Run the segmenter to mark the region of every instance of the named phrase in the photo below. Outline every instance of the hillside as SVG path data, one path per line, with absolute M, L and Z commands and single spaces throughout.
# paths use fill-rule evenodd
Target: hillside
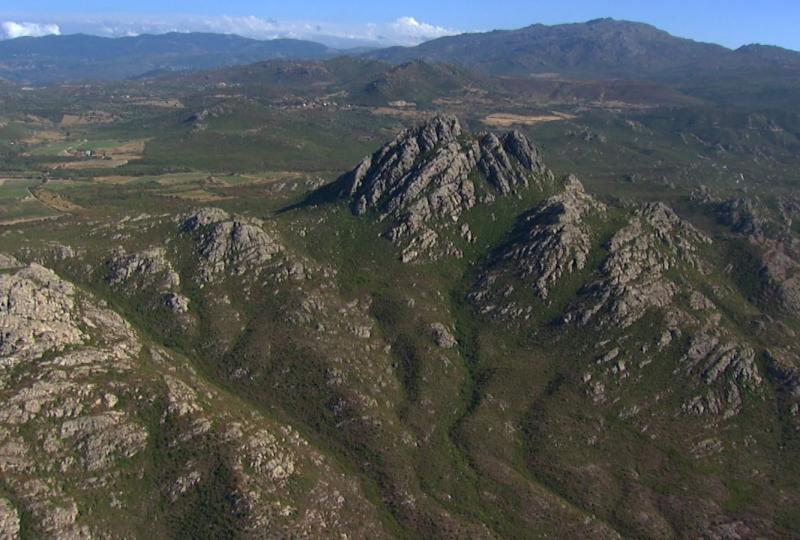
M 0 77 L 12 80 L 36 84 L 93 79 L 110 80 L 130 78 L 161 70 L 173 71 L 207 69 L 225 65 L 244 64 L 274 58 L 326 58 L 335 52 L 322 45 L 308 41 L 285 39 L 262 41 L 231 35 L 196 33 L 169 33 L 160 35 L 144 35 L 132 37 L 108 38 L 78 34 L 74 35 L 17 38 L 0 42 Z
M 187 34 L 90 42 L 125 49 L 107 51 L 65 46 L 61 58 L 95 58 L 77 71 L 141 55 L 144 72 L 130 78 L 35 85 L 0 80 L 0 510 L 0 538 L 332 538 L 341 539 L 696 538 L 715 540 L 800 538 L 800 85 L 794 52 L 756 44 L 733 50 L 676 38 L 646 25 L 600 19 L 589 23 L 446 38 L 445 43 L 480 40 L 452 54 L 477 59 L 474 65 L 428 58 L 379 59 L 359 54 L 330 57 L 315 45 L 282 44 L 320 57 L 276 58 L 176 71 L 165 42 L 202 63 L 214 39 L 227 58 L 281 43 Z
M 778 197 L 783 214 L 771 214 L 758 199 L 723 199 L 711 194 L 679 201 L 690 220 L 659 200 L 621 203 L 594 195 L 576 177 L 553 174 L 544 151 L 521 131 L 470 131 L 454 116 L 438 115 L 402 130 L 332 182 L 316 189 L 302 174 L 267 179 L 181 175 L 48 182 L 34 191 L 45 201 L 70 201 L 67 215 L 55 222 L 8 225 L 0 276 L 3 372 L 3 479 L 0 501 L 3 523 L 41 535 L 141 535 L 145 529 L 165 536 L 287 534 L 381 537 L 513 537 L 520 530 L 570 537 L 787 536 L 798 527 L 798 327 L 797 239 L 791 225 L 799 207 L 789 195 Z
M 724 73 L 734 69 L 762 68 L 765 59 L 777 67 L 797 69 L 800 53 L 775 47 L 753 46 L 734 51 L 718 45 L 676 37 L 647 24 L 609 19 L 599 19 L 587 22 L 549 26 L 538 24 L 515 30 L 499 30 L 483 33 L 471 33 L 439 38 L 414 47 L 394 47 L 370 52 L 367 56 L 396 63 L 415 59 L 458 64 L 495 75 L 559 74 L 565 76 L 635 79 L 650 78 L 684 79 L 698 73 Z

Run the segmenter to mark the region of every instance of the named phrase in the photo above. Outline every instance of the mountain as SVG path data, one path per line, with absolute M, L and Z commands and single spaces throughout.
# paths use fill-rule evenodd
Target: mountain
M 685 77 L 697 72 L 714 73 L 740 66 L 759 67 L 765 57 L 780 61 L 781 65 L 796 66 L 800 59 L 800 53 L 774 47 L 756 46 L 733 51 L 722 46 L 676 37 L 647 24 L 605 18 L 585 22 L 550 26 L 538 24 L 515 30 L 498 30 L 485 33 L 470 33 L 439 38 L 413 47 L 393 47 L 370 52 L 368 56 L 396 63 L 417 59 L 458 64 L 496 75 L 522 75 L 555 73 L 589 78 L 594 77 L 639 79 L 665 75 Z
M 117 537 L 510 538 L 527 537 L 582 538 L 788 538 L 800 531 L 798 474 L 800 445 L 800 255 L 794 223 L 800 210 L 796 194 L 783 194 L 778 213 L 757 198 L 718 199 L 707 192 L 682 213 L 665 201 L 604 201 L 574 176 L 553 174 L 542 146 L 519 131 L 472 131 L 455 116 L 441 113 L 401 130 L 333 181 L 275 213 L 275 198 L 304 184 L 285 175 L 273 179 L 202 175 L 184 202 L 176 198 L 176 182 L 191 182 L 192 175 L 153 178 L 107 177 L 86 183 L 49 181 L 32 192 L 53 204 L 55 191 L 82 204 L 55 222 L 8 225 L 29 234 L 5 234 L 0 264 L 0 471 L 0 532 L 5 537 Z
M 610 19 L 597 19 L 589 22 L 549 26 L 538 24 L 515 30 L 500 30 L 443 37 L 412 47 L 392 47 L 374 50 L 355 49 L 341 50 L 310 41 L 283 39 L 262 41 L 231 35 L 200 33 L 175 33 L 116 38 L 81 35 L 26 37 L 0 42 L 0 78 L 36 84 L 93 79 L 108 80 L 157 76 L 166 72 L 208 69 L 253 63 L 273 59 L 325 59 L 340 55 L 359 56 L 401 65 L 420 59 L 430 63 L 451 64 L 486 75 L 525 76 L 535 75 L 579 79 L 599 79 L 658 80 L 669 84 L 737 78 L 743 74 L 762 77 L 795 76 L 800 68 L 800 53 L 772 46 L 750 45 L 733 50 L 718 45 L 679 38 L 648 24 Z M 435 86 L 442 73 L 430 78 L 420 72 L 420 82 L 428 87 Z
M 261 41 L 233 35 L 202 33 L 169 33 L 165 34 L 115 38 L 107 38 L 80 34 L 59 36 L 25 37 L 0 42 L 0 77 L 12 80 L 39 84 L 90 79 L 111 80 L 129 78 L 160 70 L 184 70 L 205 69 L 234 64 L 245 64 L 273 58 L 300 58 L 313 59 L 331 57 L 335 50 L 314 42 L 290 39 L 280 39 Z

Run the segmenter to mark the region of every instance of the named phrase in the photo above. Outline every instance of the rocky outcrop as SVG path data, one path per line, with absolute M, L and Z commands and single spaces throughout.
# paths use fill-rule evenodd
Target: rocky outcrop
M 230 216 L 227 212 L 221 209 L 213 207 L 205 207 L 195 211 L 183 220 L 182 225 L 182 229 L 186 231 L 193 231 L 201 227 L 206 227 L 210 225 L 229 220 Z
M 0 270 L 5 270 L 17 268 L 23 266 L 17 259 L 12 256 L 5 254 L 0 254 Z
M 235 507 L 236 528 L 246 537 L 260 537 L 266 529 L 281 537 L 296 535 L 307 537 L 348 534 L 363 537 L 383 537 L 377 516 L 358 488 L 292 429 L 252 412 L 228 395 L 199 378 L 187 362 L 164 349 L 145 344 L 127 322 L 99 301 L 44 267 L 34 264 L 0 276 L 2 343 L 0 350 L 0 462 L 3 491 L 0 501 L 0 538 L 16 538 L 24 514 L 29 534 L 46 538 L 133 537 L 135 530 L 149 530 L 157 522 L 146 510 L 175 514 L 184 510 L 199 490 L 224 490 L 221 495 Z M 125 519 L 109 524 L 106 517 L 126 508 Z M 293 482 L 305 482 L 310 488 L 297 495 Z M 219 471 L 230 471 L 230 483 L 219 483 Z M 357 522 L 342 515 L 344 506 L 359 517 Z M 158 463 L 159 474 L 150 479 L 150 464 Z M 171 536 L 163 528 L 153 534 Z M 207 512 L 221 511 L 225 508 L 208 507 Z
M 716 207 L 716 213 L 719 221 L 728 226 L 737 233 L 759 237 L 764 236 L 764 222 L 757 214 L 756 210 L 753 204 L 749 199 L 734 199 L 718 203 Z
M 167 292 L 178 289 L 180 285 L 180 277 L 173 267 L 167 257 L 165 248 L 159 247 L 132 254 L 126 254 L 123 250 L 119 250 L 114 253 L 107 263 L 108 273 L 107 281 L 116 288 L 126 287 L 130 289 L 153 288 L 160 292 Z
M 539 180 L 548 173 L 543 163 L 539 150 L 520 132 L 516 130 L 498 136 L 492 133 L 481 134 L 479 143 L 480 155 L 477 166 L 488 182 L 501 194 L 509 194 L 516 188 L 520 186 L 527 187 L 532 178 Z
M 760 244 L 762 266 L 760 271 L 761 277 L 766 287 L 767 298 L 777 300 L 778 305 L 783 308 L 786 312 L 796 314 L 800 313 L 800 265 L 792 248 L 787 242 L 764 239 Z
M 433 229 L 435 222 L 457 222 L 464 211 L 477 204 L 479 193 L 484 192 L 486 200 L 491 200 L 495 194 L 504 195 L 535 182 L 540 184 L 553 176 L 545 167 L 535 146 L 519 132 L 511 132 L 498 136 L 489 132 L 473 136 L 463 130 L 457 118 L 450 116 L 437 116 L 424 124 L 405 130 L 374 154 L 365 158 L 351 171 L 342 176 L 337 182 L 340 196 L 350 198 L 352 210 L 357 216 L 373 211 L 382 220 L 392 220 L 386 236 L 396 243 L 413 247 L 405 251 L 403 259 L 408 262 L 441 243 Z M 457 255 L 453 249 L 446 250 Z
M 692 338 L 688 351 L 681 360 L 688 374 L 696 376 L 703 392 L 689 400 L 683 407 L 684 413 L 697 415 L 710 414 L 729 418 L 739 413 L 742 406 L 742 395 L 744 391 L 757 389 L 761 385 L 762 380 L 755 362 L 755 352 L 751 347 L 740 344 L 724 335 L 719 328 L 701 330 Z
M 132 415 L 121 409 L 114 409 L 118 388 L 113 381 L 134 368 L 141 346 L 128 325 L 114 313 L 86 300 L 83 293 L 48 269 L 33 264 L 8 275 L 0 276 L 0 295 L 3 299 L 2 333 L 3 345 L 0 349 L 0 398 L 4 404 L 0 416 L 0 469 L 5 485 L 35 521 L 35 529 L 42 536 L 64 538 L 89 537 L 90 528 L 78 520 L 79 511 L 74 495 L 68 494 L 67 487 L 85 474 L 93 476 L 95 485 L 109 483 L 112 465 L 122 458 L 130 458 L 143 451 L 147 440 L 146 430 Z
M 19 514 L 10 501 L 4 498 L 0 498 L 0 538 L 12 540 L 19 538 L 20 528 L 20 521 Z
M 430 327 L 431 332 L 434 342 L 439 348 L 450 349 L 456 346 L 458 343 L 451 331 L 443 324 L 438 322 L 436 323 L 432 323 Z
M 169 261 L 165 248 L 158 247 L 131 254 L 127 254 L 123 249 L 117 249 L 106 263 L 107 271 L 106 281 L 117 291 L 130 296 L 137 293 L 150 293 L 153 308 L 165 307 L 175 314 L 184 316 L 189 310 L 189 299 L 180 293 L 180 276 Z M 184 317 L 179 319 L 184 325 L 190 323 L 190 318 Z
M 800 431 L 800 357 L 789 348 L 773 347 L 766 351 L 766 357 L 769 371 L 777 383 L 777 387 L 783 396 L 783 402 L 789 418 L 796 430 Z
M 74 286 L 60 279 L 50 270 L 33 263 L 11 274 L 0 274 L 0 362 L 5 370 L 12 368 L 15 363 L 25 361 L 39 356 L 50 350 L 61 350 L 69 346 L 83 343 L 88 337 L 78 324 L 80 320 L 74 311 Z
M 591 232 L 584 218 L 590 214 L 604 214 L 605 206 L 586 193 L 580 181 L 572 175 L 566 179 L 564 191 L 549 198 L 522 219 L 512 235 L 514 240 L 501 251 L 487 271 L 482 274 L 475 288 L 469 295 L 470 300 L 480 306 L 481 312 L 495 316 L 516 318 L 530 313 L 530 306 L 524 306 L 517 300 L 512 300 L 514 286 L 529 288 L 540 300 L 547 300 L 551 289 L 564 276 L 583 269 L 586 264 L 591 246 Z
M 624 329 L 637 321 L 650 309 L 667 307 L 671 302 L 678 288 L 665 274 L 679 263 L 700 269 L 701 263 L 696 254 L 700 245 L 711 242 L 708 238 L 680 218 L 668 207 L 661 203 L 649 203 L 635 212 L 629 223 L 613 236 L 608 247 L 609 255 L 601 268 L 602 278 L 586 286 L 582 292 L 583 299 L 578 301 L 567 314 L 566 321 L 585 325 L 594 320 L 601 325 Z
M 198 250 L 200 257 L 200 281 L 215 281 L 227 276 L 242 276 L 246 274 L 257 275 L 263 267 L 282 251 L 282 247 L 266 229 L 264 222 L 256 219 L 240 217 L 231 217 L 221 209 L 207 208 L 193 213 L 183 220 L 182 230 L 199 233 Z

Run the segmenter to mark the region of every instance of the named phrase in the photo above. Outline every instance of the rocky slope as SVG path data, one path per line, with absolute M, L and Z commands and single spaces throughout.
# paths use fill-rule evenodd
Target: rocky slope
M 566 181 L 563 191 L 547 199 L 531 212 L 520 220 L 511 243 L 503 247 L 489 270 L 483 273 L 469 297 L 472 302 L 481 306 L 482 313 L 509 319 L 525 316 L 529 318 L 533 308 L 529 305 L 524 307 L 512 298 L 516 283 L 522 281 L 536 297 L 547 301 L 552 286 L 568 275 L 584 269 L 591 249 L 591 230 L 586 221 L 587 216 L 605 214 L 605 206 L 586 193 L 580 181 L 571 175 Z
M 374 154 L 365 158 L 351 171 L 338 180 L 340 195 L 352 200 L 352 211 L 359 216 L 371 212 L 391 224 L 385 236 L 403 247 L 403 261 L 409 262 L 424 254 L 434 258 L 443 254 L 458 255 L 458 251 L 443 236 L 437 225 L 448 222 L 457 223 L 464 212 L 475 206 L 478 201 L 491 202 L 498 196 L 505 196 L 534 184 L 540 187 L 553 180 L 552 173 L 547 170 L 536 147 L 521 132 L 513 131 L 498 136 L 492 133 L 469 134 L 463 130 L 458 119 L 452 116 L 435 116 L 429 121 L 404 131 Z
M 696 254 L 703 244 L 711 242 L 708 238 L 681 219 L 668 207 L 660 203 L 648 204 L 636 211 L 628 223 L 613 236 L 608 247 L 609 254 L 600 271 L 602 278 L 586 286 L 583 295 L 587 298 L 581 301 L 567 314 L 566 321 L 574 320 L 583 326 L 595 318 L 602 325 L 619 328 L 626 328 L 638 320 L 651 308 L 664 308 L 670 305 L 678 287 L 666 276 L 670 270 L 680 263 L 701 271 L 702 265 Z
M 797 251 L 789 196 L 770 215 L 759 201 L 679 200 L 674 204 L 601 200 L 572 176 L 556 181 L 535 146 L 519 133 L 470 135 L 454 117 L 440 116 L 403 132 L 326 189 L 338 197 L 269 214 L 261 197 L 218 200 L 219 207 L 170 206 L 169 213 L 55 220 L 44 227 L 0 230 L 11 255 L 0 255 L 0 481 L 0 535 L 48 537 L 336 537 L 515 538 L 524 530 L 541 537 L 751 538 L 792 537 L 798 529 L 800 425 L 800 327 L 791 303 Z
M 39 537 L 83 538 L 138 534 L 148 529 L 166 534 L 195 533 L 224 535 L 234 528 L 247 536 L 260 537 L 264 529 L 311 537 L 336 530 L 349 534 L 381 535 L 362 493 L 289 426 L 280 425 L 236 405 L 236 399 L 205 383 L 185 361 L 163 348 L 151 344 L 119 316 L 95 298 L 41 266 L 32 263 L 0 276 L 0 392 L 4 405 L 0 418 L 0 461 L 4 497 L 0 498 L 0 530 L 5 538 L 16 538 L 22 514 L 29 516 L 28 532 Z M 360 506 L 356 522 L 349 523 L 341 511 L 345 503 L 353 509 Z M 219 506 L 192 519 L 193 509 L 210 502 Z M 293 495 L 290 486 L 302 477 L 309 488 Z M 129 516 L 119 524 L 120 511 Z

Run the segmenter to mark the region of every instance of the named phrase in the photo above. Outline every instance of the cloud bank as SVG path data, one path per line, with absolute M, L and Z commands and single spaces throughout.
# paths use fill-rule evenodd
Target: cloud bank
M 206 32 L 234 34 L 257 39 L 289 38 L 314 40 L 331 46 L 380 45 L 413 45 L 442 36 L 456 34 L 456 30 L 420 21 L 410 16 L 402 17 L 387 23 L 370 23 L 358 24 L 300 21 L 282 21 L 254 16 L 146 15 L 116 15 L 76 14 L 53 15 L 46 20 L 37 20 L 33 17 L 34 22 L 15 22 L 9 21 L 0 23 L 0 39 L 9 39 L 24 36 L 38 36 L 50 34 L 85 33 L 109 37 L 115 37 L 172 32 Z
M 45 24 L 29 22 L 24 22 L 4 21 L 0 23 L 0 39 L 12 39 L 20 37 L 39 37 L 47 35 L 60 35 L 61 31 L 59 25 L 55 24 Z

